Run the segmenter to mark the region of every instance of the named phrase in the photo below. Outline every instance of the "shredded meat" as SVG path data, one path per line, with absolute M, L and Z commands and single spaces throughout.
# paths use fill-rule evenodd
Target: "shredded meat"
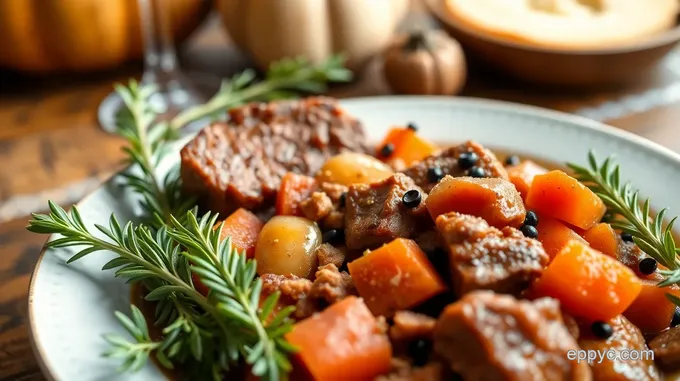
M 501 230 L 489 226 L 486 221 L 480 218 L 452 212 L 438 217 L 436 223 L 438 230 L 447 243 L 452 281 L 459 296 L 478 289 L 486 289 L 508 294 L 519 295 L 529 284 L 540 276 L 549 259 L 540 242 L 526 237 L 516 229 L 507 226 Z
M 357 295 L 357 293 L 350 275 L 345 271 L 340 272 L 334 264 L 329 264 L 320 267 L 317 271 L 315 279 L 305 297 L 297 301 L 295 316 L 300 319 L 308 317 L 317 312 L 321 311 L 327 306 L 337 302 L 351 295 Z
M 418 339 L 432 339 L 432 335 L 436 323 L 435 319 L 429 316 L 409 311 L 397 311 L 392 319 L 394 323 L 391 327 L 389 333 L 392 341 L 410 341 Z
M 389 374 L 379 376 L 373 380 L 376 381 L 441 381 L 448 380 L 446 369 L 440 362 L 430 362 L 421 367 L 414 367 L 406 360 L 398 358 L 392 358 L 392 368 Z
M 324 243 L 317 248 L 316 252 L 317 258 L 318 256 L 319 267 L 323 267 L 329 264 L 333 264 L 337 268 L 342 267 L 346 257 L 346 253 L 330 244 Z
M 402 174 L 396 174 L 382 181 L 369 184 L 355 184 L 350 186 L 346 201 L 345 228 L 346 246 L 352 250 L 372 249 L 399 237 L 409 238 L 422 228 L 423 222 L 430 219 L 425 205 L 426 195 L 410 178 Z M 405 206 L 402 198 L 408 190 L 418 190 L 423 198 L 418 205 L 412 208 Z
M 588 381 L 592 379 L 590 369 L 587 363 L 568 359 L 568 352 L 579 348 L 575 340 L 568 332 L 561 319 L 559 304 L 556 300 L 545 298 L 534 301 L 518 300 L 511 296 L 498 294 L 488 291 L 476 291 L 466 295 L 461 299 L 447 307 L 437 321 L 434 333 L 434 349 L 437 354 L 446 360 L 452 371 L 460 374 L 465 381 L 573 381 Z
M 263 283 L 260 299 L 260 303 L 263 303 L 269 296 L 277 291 L 281 292 L 276 306 L 274 308 L 273 315 L 286 306 L 299 304 L 307 299 L 312 287 L 312 282 L 307 279 L 298 277 L 294 275 L 280 275 L 268 273 L 264 274 L 260 277 Z M 295 317 L 300 318 L 307 316 L 308 311 L 296 311 Z M 314 312 L 313 310 L 310 314 Z
M 341 197 L 348 191 L 348 187 L 344 185 L 331 183 L 321 183 L 320 188 L 331 200 L 335 204 L 339 203 Z
M 317 222 L 328 216 L 333 210 L 333 203 L 326 193 L 322 192 L 313 192 L 309 198 L 301 202 L 300 207 L 305 217 L 312 221 Z
M 479 157 L 476 166 L 484 170 L 487 177 L 496 177 L 508 180 L 507 173 L 503 165 L 490 150 L 486 149 L 481 145 L 473 141 L 469 141 L 457 146 L 446 149 L 438 153 L 428 157 L 406 169 L 402 172 L 414 180 L 416 184 L 429 193 L 436 183 L 430 181 L 428 174 L 429 168 L 436 167 L 440 167 L 444 175 L 450 175 L 454 177 L 467 176 L 466 170 L 458 167 L 458 157 L 465 152 L 473 152 Z
M 357 295 L 356 291 L 350 275 L 346 272 L 340 272 L 336 266 L 332 264 L 328 264 L 319 268 L 316 273 L 316 277 L 309 292 L 309 297 L 325 300 L 327 303 L 332 304 L 350 295 Z
M 301 278 L 291 274 L 287 275 L 268 274 L 264 274 L 260 277 L 263 283 L 262 294 L 270 295 L 279 290 L 282 298 L 289 298 L 289 300 L 296 301 L 305 298 L 309 293 L 312 287 L 312 283 L 309 279 Z

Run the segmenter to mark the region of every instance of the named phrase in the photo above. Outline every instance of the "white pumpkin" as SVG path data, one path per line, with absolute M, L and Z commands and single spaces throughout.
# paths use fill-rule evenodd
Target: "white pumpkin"
M 216 2 L 226 29 L 236 44 L 250 54 L 257 66 L 263 69 L 267 68 L 271 62 L 285 57 L 304 56 L 315 62 L 322 61 L 335 53 L 343 52 L 347 55 L 349 68 L 358 69 L 388 45 L 394 31 L 408 9 L 409 0 L 217 0 Z

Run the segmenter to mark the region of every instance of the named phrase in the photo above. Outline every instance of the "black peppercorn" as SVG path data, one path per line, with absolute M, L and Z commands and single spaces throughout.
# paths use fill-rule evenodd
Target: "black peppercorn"
M 444 176 L 444 174 L 443 170 L 439 167 L 435 166 L 436 167 L 432 167 L 428 168 L 427 174 L 428 180 L 431 183 L 436 183 L 440 181 Z
M 539 222 L 539 221 L 538 217 L 536 213 L 532 211 L 528 211 L 525 216 L 524 225 L 537 226 Z
M 674 327 L 680 324 L 680 307 L 676 307 L 676 308 L 671 321 L 671 327 Z
M 330 229 L 322 234 L 322 241 L 323 243 L 327 243 L 334 242 L 344 237 L 344 233 L 342 230 L 334 229 Z
M 468 170 L 468 175 L 471 177 L 478 178 L 482 178 L 486 177 L 486 173 L 485 170 L 480 167 L 474 166 Z
M 339 207 L 341 208 L 345 207 L 346 202 L 347 192 L 343 192 L 340 197 L 338 203 L 339 203 Z
M 414 208 L 418 206 L 421 202 L 422 198 L 421 193 L 417 190 L 413 189 L 404 193 L 403 198 L 402 196 L 402 201 L 405 206 L 409 208 Z
M 538 234 L 537 228 L 531 225 L 523 225 L 520 229 L 520 230 L 524 235 L 525 236 L 529 238 L 535 238 L 539 235 Z
M 505 163 L 506 166 L 514 166 L 520 164 L 520 158 L 516 155 L 511 155 L 506 158 Z
M 391 156 L 394 151 L 395 148 L 393 144 L 392 143 L 388 143 L 381 147 L 380 152 L 380 156 L 384 158 Z
M 411 122 L 409 124 L 408 122 L 407 128 L 415 132 L 419 131 L 418 130 L 418 126 L 415 123 Z
M 633 238 L 631 234 L 626 232 L 622 232 L 624 233 L 621 233 L 621 239 L 625 242 L 633 242 Z
M 423 366 L 428 362 L 430 354 L 432 348 L 432 344 L 427 340 L 419 339 L 414 341 L 410 342 L 407 348 L 408 355 L 413 359 L 413 365 L 419 367 Z
M 472 167 L 476 164 L 478 160 L 478 156 L 476 153 L 472 152 L 464 152 L 459 155 L 457 162 L 458 166 L 462 169 L 468 169 Z
M 652 258 L 648 257 L 643 259 L 639 262 L 638 266 L 640 273 L 645 275 L 649 275 L 653 273 L 657 270 L 657 261 Z
M 602 339 L 606 339 L 610 337 L 613 333 L 613 329 L 611 325 L 605 322 L 601 321 L 596 321 L 592 324 L 591 329 L 594 335 Z

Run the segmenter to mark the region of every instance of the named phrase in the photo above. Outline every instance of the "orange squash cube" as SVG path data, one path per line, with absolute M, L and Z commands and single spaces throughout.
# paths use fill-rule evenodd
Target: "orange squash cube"
M 590 229 L 601 220 L 606 211 L 603 201 L 591 190 L 574 178 L 559 170 L 554 170 L 545 174 L 535 176 L 526 198 L 526 204 L 527 208 L 558 219 L 585 230 Z
M 507 226 L 518 227 L 523 223 L 526 213 L 523 200 L 512 184 L 506 180 L 499 178 L 490 178 L 454 177 L 446 176 L 432 189 L 426 201 L 426 206 L 433 220 L 436 220 L 437 216 L 451 212 L 457 212 L 483 218 L 492 226 L 499 228 Z
M 380 328 L 376 319 L 371 313 L 361 298 L 350 296 L 332 305 L 322 312 L 299 322 L 294 325 L 292 331 L 285 335 L 289 343 L 298 349 L 294 359 L 295 365 L 300 365 L 317 381 L 363 380 L 370 381 L 377 376 L 390 370 L 392 351 L 390 342 L 387 336 Z
M 642 286 L 640 281 L 632 270 L 615 259 L 590 248 L 587 244 L 573 239 L 555 257 L 535 284 L 531 294 L 536 297 L 547 296 L 558 299 L 564 309 L 574 316 L 592 320 L 601 320 L 605 321 L 623 313 L 633 302 L 639 294 Z
M 530 160 L 523 160 L 520 164 L 507 168 L 508 178 L 514 185 L 524 199 L 527 195 L 535 176 L 547 173 L 547 169 Z
M 592 248 L 612 257 L 616 258 L 618 251 L 618 235 L 608 223 L 600 223 L 582 233 L 583 238 L 589 243 Z
M 585 242 L 585 240 L 572 229 L 562 222 L 549 216 L 539 215 L 539 223 L 537 227 L 538 235 L 537 239 L 542 243 L 544 249 L 550 258 L 552 260 L 571 240 L 575 240 Z
M 392 316 L 396 311 L 410 308 L 444 291 L 446 287 L 425 254 L 413 240 L 399 238 L 375 250 L 368 252 L 361 257 L 348 264 L 349 271 L 359 295 L 363 297 L 367 306 L 376 315 Z

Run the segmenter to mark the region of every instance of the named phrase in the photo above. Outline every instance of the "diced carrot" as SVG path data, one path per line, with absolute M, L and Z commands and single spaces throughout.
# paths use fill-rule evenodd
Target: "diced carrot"
M 640 292 L 642 284 L 633 271 L 615 259 L 599 252 L 579 241 L 571 240 L 548 266 L 541 277 L 534 285 L 532 295 L 537 297 L 546 296 L 557 298 L 565 310 L 575 316 L 593 320 L 608 320 L 622 313 L 631 305 Z
M 253 213 L 243 208 L 239 208 L 220 223 L 215 224 L 215 229 L 222 227 L 220 241 L 230 237 L 232 247 L 241 252 L 245 252 L 248 258 L 254 258 L 255 248 L 258 236 L 264 225 L 264 223 Z M 209 290 L 206 287 L 195 274 L 192 274 L 192 279 L 197 290 L 206 296 Z
M 438 151 L 438 147 L 419 135 L 413 130 L 409 128 L 392 128 L 388 133 L 386 137 L 377 149 L 377 156 L 384 161 L 397 161 L 407 166 L 409 166 L 415 162 L 423 159 L 428 156 L 432 155 Z M 386 144 L 392 144 L 394 151 L 388 156 L 383 156 L 382 149 Z
M 434 221 L 437 216 L 453 211 L 482 218 L 494 227 L 501 228 L 507 226 L 519 227 L 523 223 L 526 212 L 520 195 L 512 184 L 506 180 L 498 178 L 481 178 L 462 177 L 454 178 L 446 175 L 431 191 L 426 201 L 426 206 Z
M 537 239 L 542 243 L 544 249 L 550 258 L 551 260 L 572 240 L 582 241 L 583 243 L 587 242 L 573 230 L 562 222 L 549 216 L 541 215 L 539 217 L 539 223 L 537 227 L 538 233 Z
M 526 198 L 526 204 L 527 208 L 558 219 L 585 230 L 589 229 L 599 222 L 606 211 L 606 207 L 601 199 L 587 187 L 574 178 L 559 170 L 554 170 L 545 174 L 535 176 Z
M 376 157 L 383 159 L 389 159 L 381 156 L 382 150 L 385 145 L 390 144 L 395 148 L 402 145 L 407 136 L 416 132 L 411 129 L 403 127 L 391 127 L 386 136 L 381 143 L 377 146 L 376 153 Z
M 253 258 L 255 251 L 255 246 L 260 232 L 264 226 L 264 222 L 259 219 L 255 214 L 243 208 L 240 208 L 234 212 L 220 224 L 216 225 L 221 227 L 221 239 L 223 240 L 230 236 L 232 246 L 239 251 L 245 251 L 247 258 Z
M 618 240 L 617 235 L 613 228 L 607 223 L 600 223 L 582 233 L 583 238 L 589 243 L 592 248 L 612 257 L 616 258 L 618 250 Z
M 413 240 L 398 238 L 387 244 L 362 256 L 348 264 L 349 271 L 359 295 L 363 297 L 366 303 L 375 316 L 382 315 L 389 317 L 398 310 L 408 309 L 444 291 L 446 287 L 425 254 Z
M 372 380 L 377 376 L 389 371 L 392 352 L 391 345 L 387 336 L 379 327 L 376 319 L 365 305 L 363 299 L 351 296 L 332 305 L 320 313 L 294 324 L 292 331 L 285 335 L 288 342 L 298 349 L 294 360 L 311 374 L 315 381 L 356 380 Z
M 283 177 L 276 199 L 275 207 L 277 216 L 278 215 L 304 216 L 301 210 L 298 205 L 310 196 L 317 189 L 317 183 L 315 179 L 311 177 L 291 172 L 287 172 Z
M 666 296 L 667 293 L 680 297 L 680 288 L 676 285 L 661 288 L 656 285 L 665 278 L 656 271 L 650 278 L 641 280 L 642 285 L 641 292 L 629 307 L 625 310 L 624 315 L 627 318 L 641 330 L 643 334 L 650 334 L 654 335 L 669 327 L 676 308 L 675 304 L 670 301 Z
M 535 176 L 547 173 L 547 169 L 529 160 L 523 160 L 520 164 L 507 168 L 507 171 L 509 179 L 514 185 L 524 199 L 527 195 Z

